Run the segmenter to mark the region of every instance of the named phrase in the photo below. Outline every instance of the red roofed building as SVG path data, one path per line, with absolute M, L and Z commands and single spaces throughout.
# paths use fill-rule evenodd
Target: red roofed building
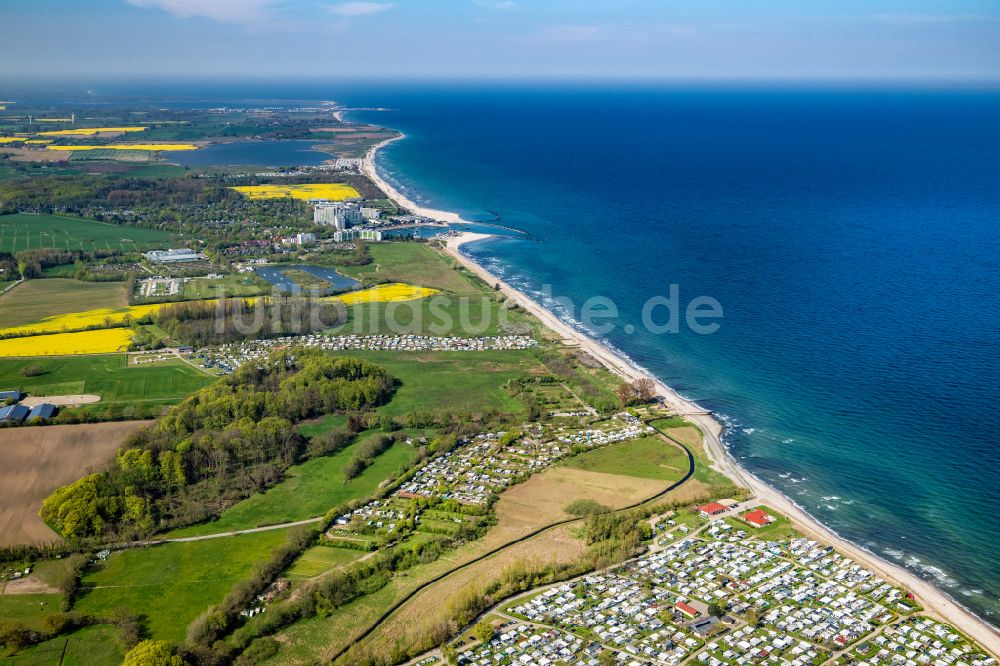
M 677 602 L 674 607 L 683 614 L 692 619 L 696 618 L 700 613 L 698 610 L 687 604 L 683 602 Z
M 746 512 L 741 516 L 744 520 L 755 527 L 763 527 L 775 521 L 775 518 L 760 508 L 759 508 Z
M 720 514 L 727 510 L 727 507 L 717 502 L 712 502 L 698 507 L 699 512 L 704 516 L 708 517 Z

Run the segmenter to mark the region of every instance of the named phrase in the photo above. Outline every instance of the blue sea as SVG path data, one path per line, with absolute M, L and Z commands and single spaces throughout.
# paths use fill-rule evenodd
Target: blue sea
M 516 228 L 527 233 L 467 247 L 476 259 L 573 321 L 587 298 L 604 295 L 619 308 L 614 329 L 598 336 L 725 420 L 727 447 L 745 465 L 841 535 L 929 579 L 987 620 L 1000 625 L 1000 434 L 1000 91 L 964 89 L 741 88 L 496 84 L 485 85 L 249 86 L 201 91 L 204 98 L 232 104 L 240 97 L 325 100 L 390 111 L 353 113 L 350 117 L 401 129 L 408 136 L 379 153 L 380 172 L 424 204 Z M 655 334 L 643 326 L 642 308 L 651 298 L 668 296 L 674 284 L 682 307 L 701 296 L 717 300 L 725 313 L 715 334 L 698 334 L 682 323 L 678 333 Z M 573 301 L 574 312 L 558 306 L 559 296 Z
M 1000 437 L 996 430 L 1000 417 L 1000 92 L 964 90 L 552 88 L 508 87 L 366 90 L 342 101 L 394 109 L 356 116 L 403 130 L 408 138 L 390 145 L 378 158 L 381 171 L 421 202 L 483 221 L 499 213 L 502 223 L 530 234 L 470 246 L 473 257 L 531 294 L 570 298 L 578 308 L 595 294 L 612 298 L 621 313 L 615 329 L 600 336 L 684 394 L 718 413 L 729 426 L 725 442 L 740 461 L 838 533 L 936 583 L 963 604 L 996 624 L 1000 619 Z M 677 284 L 682 307 L 698 296 L 714 297 L 725 311 L 715 334 L 648 332 L 641 311 L 648 298 L 665 295 Z

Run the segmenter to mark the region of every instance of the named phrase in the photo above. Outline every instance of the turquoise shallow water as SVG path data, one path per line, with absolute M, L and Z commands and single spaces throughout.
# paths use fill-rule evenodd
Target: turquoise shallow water
M 504 239 L 471 246 L 473 257 L 537 297 L 568 296 L 578 305 L 595 294 L 612 298 L 621 312 L 615 329 L 601 336 L 685 394 L 716 410 L 730 426 L 726 442 L 741 461 L 839 533 L 925 577 L 992 622 L 1000 606 L 1000 568 L 996 554 L 999 441 L 994 429 L 1000 396 L 1000 96 L 993 92 L 901 91 L 788 91 L 493 88 L 365 91 L 358 98 L 396 111 L 364 117 L 407 132 L 379 158 L 382 171 L 420 201 L 484 220 L 497 211 L 505 224 L 530 232 L 529 239 Z M 679 285 L 682 304 L 701 294 L 717 298 L 726 312 L 717 334 L 653 334 L 642 327 L 642 306 L 651 296 L 667 295 L 670 283 Z

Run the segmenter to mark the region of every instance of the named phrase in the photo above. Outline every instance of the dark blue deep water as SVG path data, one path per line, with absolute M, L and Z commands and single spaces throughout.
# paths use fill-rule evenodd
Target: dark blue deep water
M 961 602 L 996 623 L 1000 609 L 1000 519 L 1000 434 L 1000 93 L 965 91 L 557 90 L 481 89 L 366 91 L 347 101 L 394 108 L 393 112 L 357 115 L 407 132 L 408 137 L 381 154 L 380 169 L 424 202 L 483 220 L 498 212 L 505 224 L 527 231 L 531 237 L 484 243 L 470 249 L 471 255 L 531 293 L 551 284 L 553 294 L 581 302 L 596 294 L 613 298 L 621 313 L 617 328 L 603 337 L 688 396 L 715 410 L 729 422 L 728 446 L 741 461 L 839 533 L 935 581 Z M 656 335 L 642 330 L 641 307 L 650 296 L 667 294 L 670 283 L 679 285 L 682 304 L 701 294 L 717 298 L 726 312 L 718 333 Z

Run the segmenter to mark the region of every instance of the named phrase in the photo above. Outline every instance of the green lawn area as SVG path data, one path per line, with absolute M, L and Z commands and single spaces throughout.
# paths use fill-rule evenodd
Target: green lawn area
M 479 286 L 453 267 L 451 261 L 425 244 L 410 242 L 393 242 L 369 245 L 372 262 L 368 265 L 338 269 L 350 276 L 380 278 L 435 288 L 456 295 L 470 295 L 482 293 Z
M 670 481 L 678 480 L 688 471 L 687 455 L 678 447 L 656 435 L 652 435 L 614 444 L 585 452 L 567 459 L 564 464 L 569 467 L 591 471 Z
M 46 616 L 59 613 L 62 595 L 57 593 L 50 594 L 6 594 L 0 595 L 0 620 L 9 620 L 21 622 L 30 628 L 38 630 L 43 629 L 43 621 Z
M 346 548 L 340 548 L 324 546 L 314 546 L 304 551 L 288 570 L 283 574 L 294 580 L 299 580 L 311 578 L 337 567 L 352 562 L 367 554 L 361 550 Z
M 72 633 L 40 643 L 14 656 L 0 659 L 0 666 L 52 666 L 57 664 L 61 666 L 108 666 L 121 663 L 124 653 L 116 627 L 108 625 L 98 625 L 83 628 Z
M 335 415 L 331 414 L 309 421 L 300 423 L 297 430 L 304 436 L 310 438 L 325 434 L 337 428 L 345 426 L 347 422 L 347 416 L 340 414 Z
M 171 238 L 170 234 L 162 230 L 112 224 L 51 215 L 18 214 L 0 216 L 0 251 L 11 252 L 41 248 L 54 248 L 66 250 L 95 250 L 120 249 L 131 251 L 163 245 Z
M 775 518 L 775 521 L 764 527 L 756 528 L 741 519 L 731 518 L 726 519 L 732 526 L 743 530 L 755 538 L 766 540 L 781 541 L 800 536 L 799 532 L 794 528 L 787 517 L 767 506 L 761 505 L 760 508 Z
M 382 454 L 359 476 L 348 482 L 344 480 L 343 468 L 353 456 L 359 442 L 375 434 L 361 434 L 358 440 L 336 454 L 313 459 L 289 469 L 285 480 L 264 492 L 250 497 L 225 510 L 218 520 L 173 531 L 169 537 L 208 534 L 301 520 L 321 515 L 331 509 L 352 499 L 364 498 L 373 493 L 381 482 L 411 463 L 416 452 L 414 448 L 404 443 L 398 443 Z
M 187 299 L 208 299 L 225 297 L 246 296 L 268 293 L 270 289 L 267 283 L 251 274 L 227 275 L 221 278 L 211 279 L 198 278 L 187 281 L 183 288 L 183 296 Z
M 99 569 L 83 576 L 81 595 L 74 607 L 79 612 L 102 616 L 108 615 L 117 608 L 124 606 L 146 616 L 151 637 L 179 642 L 184 641 L 186 626 L 209 606 L 222 600 L 236 582 L 247 578 L 256 567 L 268 559 L 275 549 L 285 543 L 287 530 L 272 530 L 263 532 L 191 542 L 172 543 L 146 548 L 139 548 L 113 553 Z
M 98 405 L 137 403 L 174 404 L 195 391 L 217 380 L 180 361 L 175 361 L 137 366 L 126 366 L 126 354 L 19 359 L 15 358 L 0 358 L 0 386 L 20 389 L 35 395 L 99 394 L 103 399 Z M 27 365 L 40 367 L 44 373 L 38 376 L 26 377 L 19 372 Z
M 523 415 L 527 410 L 521 401 L 509 395 L 505 385 L 510 379 L 544 371 L 529 351 L 437 352 L 381 352 L 345 351 L 336 354 L 367 359 L 381 365 L 401 383 L 391 401 L 379 410 L 393 416 L 419 411 L 437 412 L 441 410 L 478 412 L 485 408 L 494 408 L 502 412 Z
M 0 296 L 0 319 L 4 326 L 17 326 L 38 321 L 46 317 L 100 308 L 115 308 L 128 306 L 124 283 L 106 282 L 86 282 L 70 279 L 52 278 L 44 279 L 26 280 Z
M 366 304 L 348 307 L 346 323 L 330 331 L 337 334 L 375 334 L 386 333 L 476 336 L 501 334 L 513 326 L 529 330 L 531 321 L 522 312 L 505 310 L 494 300 L 495 294 L 491 288 L 447 257 L 425 244 L 406 242 L 370 244 L 371 264 L 338 268 L 346 275 L 369 281 L 377 279 L 402 282 L 439 289 L 444 293 L 427 299 L 393 304 Z

